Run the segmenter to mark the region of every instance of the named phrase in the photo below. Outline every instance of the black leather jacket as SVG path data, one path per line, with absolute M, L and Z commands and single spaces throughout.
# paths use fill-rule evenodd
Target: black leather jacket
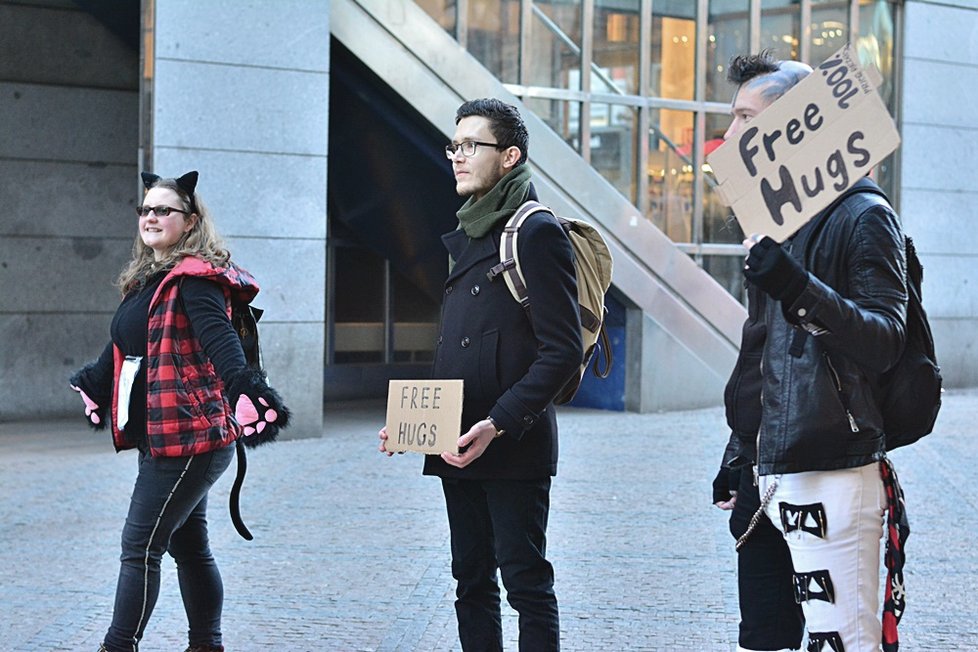
M 756 461 L 760 475 L 858 467 L 882 458 L 884 451 L 882 420 L 875 397 L 879 375 L 896 362 L 904 346 L 907 297 L 904 236 L 897 216 L 884 198 L 871 192 L 860 192 L 844 199 L 826 219 L 811 221 L 783 245 L 809 270 L 809 281 L 801 295 L 790 307 L 766 297 L 759 317 L 766 327 L 759 360 L 761 380 L 761 418 L 756 443 Z M 880 191 L 872 181 L 863 178 L 853 189 Z

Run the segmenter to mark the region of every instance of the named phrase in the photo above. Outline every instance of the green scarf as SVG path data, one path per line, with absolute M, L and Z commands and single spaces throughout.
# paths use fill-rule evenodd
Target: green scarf
M 531 172 L 527 164 L 522 164 L 510 171 L 485 195 L 477 201 L 471 196 L 457 213 L 459 224 L 469 238 L 480 238 L 488 234 L 500 220 L 508 219 L 526 199 L 529 191 Z

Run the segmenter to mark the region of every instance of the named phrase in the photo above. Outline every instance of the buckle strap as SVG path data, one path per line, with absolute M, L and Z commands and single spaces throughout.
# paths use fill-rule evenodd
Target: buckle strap
M 502 274 L 506 271 L 515 267 L 515 259 L 510 258 L 493 266 L 486 274 L 487 278 L 491 282 L 498 276 Z
M 807 652 L 845 652 L 845 648 L 840 634 L 837 630 L 830 632 L 809 632 L 809 642 L 807 648 Z
M 793 580 L 796 603 L 800 604 L 813 600 L 820 600 L 830 603 L 834 603 L 834 587 L 828 570 L 816 570 L 816 571 L 797 573 L 793 574 Z

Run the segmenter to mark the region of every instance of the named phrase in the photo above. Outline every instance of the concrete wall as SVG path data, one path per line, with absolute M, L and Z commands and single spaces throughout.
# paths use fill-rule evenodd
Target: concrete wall
M 978 0 L 943 0 L 936 2 L 907 0 L 905 9 L 902 132 L 901 214 L 907 231 L 915 240 L 925 271 L 923 289 L 924 301 L 934 332 L 938 356 L 948 386 L 978 386 L 978 275 L 974 272 L 978 259 L 978 233 L 973 216 L 978 205 L 978 185 L 975 180 L 978 145 L 978 118 L 974 109 L 978 104 Z
M 128 48 L 97 21 L 68 1 L 0 2 L 0 205 L 0 411 L 0 420 L 80 413 L 77 395 L 67 389 L 70 372 L 99 353 L 108 340 L 108 325 L 119 295 L 110 284 L 129 255 L 135 231 L 136 154 L 138 134 L 138 52 Z
M 614 364 L 624 364 L 626 368 L 625 408 L 631 411 L 652 412 L 715 406 L 722 402 L 723 392 L 728 375 L 720 375 L 701 359 L 675 334 L 669 332 L 651 317 L 638 310 L 631 310 L 629 316 L 629 353 L 626 360 L 616 360 Z
M 310 0 L 208 0 L 156 0 L 152 89 L 152 167 L 160 175 L 173 176 L 195 168 L 201 173 L 198 189 L 212 211 L 236 262 L 256 275 L 263 289 L 254 303 L 266 311 L 262 324 L 263 352 L 270 379 L 295 413 L 291 436 L 317 436 L 322 434 L 327 150 L 329 69 L 329 3 Z
M 267 311 L 262 322 L 263 347 L 270 378 L 295 413 L 291 436 L 322 435 L 327 127 L 329 75 L 329 3 L 313 0 L 241 1 L 143 0 L 147 26 L 153 30 L 144 96 L 154 99 L 140 107 L 140 54 L 70 0 L 33 0 L 29 3 L 0 0 L 0 397 L 0 421 L 81 413 L 79 401 L 67 387 L 69 373 L 97 355 L 109 339 L 108 327 L 120 296 L 111 283 L 129 257 L 137 223 L 133 210 L 139 198 L 140 147 L 145 145 L 148 167 L 168 177 L 194 168 L 202 172 L 199 188 L 238 263 L 255 273 L 263 288 L 255 304 Z M 141 116 L 148 127 L 141 144 L 139 129 Z

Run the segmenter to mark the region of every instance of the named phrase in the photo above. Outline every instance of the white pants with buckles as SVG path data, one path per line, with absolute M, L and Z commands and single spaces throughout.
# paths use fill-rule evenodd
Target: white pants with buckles
M 883 517 L 886 501 L 877 461 L 862 467 L 829 471 L 817 471 L 759 477 L 759 489 L 762 496 L 773 482 L 778 482 L 765 513 L 786 538 L 795 572 L 794 579 L 796 598 L 802 606 L 809 636 L 808 652 L 878 652 L 881 644 L 880 597 L 880 541 L 883 534 Z

